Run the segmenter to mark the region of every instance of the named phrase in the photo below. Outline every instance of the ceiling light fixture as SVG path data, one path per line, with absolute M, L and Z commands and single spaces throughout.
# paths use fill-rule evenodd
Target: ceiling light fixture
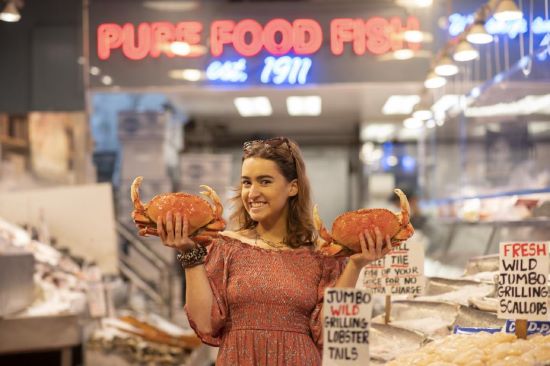
M 169 77 L 173 79 L 185 80 L 189 81 L 193 81 L 193 82 L 201 80 L 205 78 L 205 72 L 199 69 L 183 69 L 181 70 L 171 70 L 169 73 Z
M 488 33 L 482 23 L 475 23 L 470 29 L 466 37 L 467 41 L 473 44 L 487 44 L 493 42 L 493 36 Z
M 470 43 L 463 39 L 457 46 L 453 55 L 453 59 L 458 62 L 464 62 L 473 60 L 479 58 L 479 53 Z
M 187 42 L 176 41 L 170 43 L 170 50 L 176 55 L 181 56 L 185 56 L 189 55 L 191 51 L 191 47 L 190 46 Z
M 317 116 L 321 114 L 322 105 L 322 101 L 320 96 L 291 96 L 286 99 L 287 110 L 290 116 Z
M 408 118 L 403 121 L 403 124 L 406 129 L 415 129 L 422 128 L 424 124 L 425 123 L 421 120 L 413 117 L 409 118 Z
M 416 95 L 391 95 L 387 100 L 384 105 L 381 112 L 385 115 L 406 115 L 410 114 L 413 110 L 414 106 L 420 101 L 420 96 Z
M 457 74 L 459 70 L 457 65 L 447 56 L 444 56 L 444 57 L 440 59 L 434 69 L 434 71 L 437 75 L 444 76 L 452 76 Z
M 428 75 L 425 81 L 424 82 L 424 86 L 429 89 L 434 89 L 439 88 L 443 86 L 447 83 L 447 80 L 443 77 L 439 75 L 432 71 Z
M 21 16 L 17 8 L 17 7 L 13 1 L 9 1 L 6 5 L 3 10 L 0 14 L 0 20 L 7 22 L 18 22 L 21 18 Z
M 396 0 L 396 4 L 407 8 L 423 8 L 428 7 L 432 5 L 433 0 Z
M 500 0 L 494 12 L 493 16 L 497 21 L 501 21 L 505 22 L 508 21 L 519 20 L 523 18 L 523 13 L 518 8 L 513 0 Z
M 393 52 L 393 55 L 395 59 L 400 60 L 404 60 L 411 59 L 414 55 L 414 51 L 410 49 L 401 49 Z
M 264 96 L 258 97 L 239 97 L 234 99 L 234 103 L 239 113 L 243 117 L 266 116 L 270 116 L 272 113 L 272 107 L 270 102 L 268 98 Z
M 412 115 L 415 119 L 423 120 L 428 120 L 432 118 L 433 114 L 430 108 L 422 103 L 419 103 L 415 108 L 415 109 Z

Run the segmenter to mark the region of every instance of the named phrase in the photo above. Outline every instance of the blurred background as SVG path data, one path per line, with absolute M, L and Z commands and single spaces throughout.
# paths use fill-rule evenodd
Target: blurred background
M 206 362 L 208 350 L 198 349 L 182 310 L 184 285 L 173 252 L 162 247 L 158 239 L 137 237 L 131 219 L 130 182 L 143 175 L 142 200 L 147 203 L 157 193 L 180 191 L 198 193 L 200 183 L 212 186 L 223 200 L 226 218 L 232 210 L 229 201 L 239 180 L 242 142 L 284 135 L 297 141 L 303 150 L 316 204 L 327 227 L 342 212 L 367 207 L 383 207 L 399 211 L 392 189 L 401 188 L 410 198 L 417 237 L 427 252 L 424 268 L 426 276 L 460 276 L 470 258 L 498 253 L 499 241 L 550 239 L 550 166 L 546 160 L 550 150 L 550 24 L 547 1 L 355 0 L 238 1 L 0 0 L 0 259 L 7 264 L 0 266 L 0 361 L 31 364 L 40 350 L 62 350 L 39 353 L 53 364 L 86 364 L 82 344 L 91 339 L 95 350 L 112 346 L 113 334 L 131 326 L 168 346 L 178 346 L 179 352 L 125 345 L 126 358 L 106 359 L 102 352 L 88 352 L 88 364 L 159 361 L 154 355 L 190 365 Z M 108 334 L 89 338 L 97 328 L 79 325 L 83 313 Z M 67 341 L 50 342 L 53 326 L 65 330 Z M 122 307 L 132 312 L 123 320 L 112 316 Z M 29 341 L 25 327 L 44 331 Z M 12 334 L 17 329 L 23 342 Z M 159 314 L 144 320 L 144 314 Z

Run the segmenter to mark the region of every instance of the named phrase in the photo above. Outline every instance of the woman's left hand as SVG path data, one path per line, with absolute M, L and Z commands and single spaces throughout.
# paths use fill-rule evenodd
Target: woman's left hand
M 361 268 L 368 264 L 385 256 L 392 248 L 390 237 L 386 235 L 385 239 L 378 228 L 375 228 L 374 233 L 375 235 L 374 240 L 371 234 L 366 230 L 358 236 L 359 238 L 362 252 L 350 256 L 350 261 L 359 268 Z

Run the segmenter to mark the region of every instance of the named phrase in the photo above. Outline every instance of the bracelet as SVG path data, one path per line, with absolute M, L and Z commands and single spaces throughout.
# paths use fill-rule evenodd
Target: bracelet
M 205 247 L 201 245 L 197 245 L 196 247 L 187 251 L 180 251 L 177 256 L 178 261 L 179 261 L 184 269 L 193 267 L 204 263 L 204 261 L 207 251 Z

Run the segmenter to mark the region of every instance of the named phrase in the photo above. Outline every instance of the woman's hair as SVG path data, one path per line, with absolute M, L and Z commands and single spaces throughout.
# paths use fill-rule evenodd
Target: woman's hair
M 298 190 L 297 194 L 288 198 L 287 235 L 284 242 L 292 248 L 314 245 L 317 239 L 317 231 L 314 225 L 312 213 L 311 191 L 309 181 L 306 175 L 305 164 L 300 149 L 295 142 L 285 137 L 278 137 L 273 139 L 252 141 L 244 143 L 242 162 L 246 159 L 254 157 L 273 161 L 287 181 L 297 180 Z M 240 230 L 256 228 L 257 222 L 252 219 L 244 207 L 241 196 L 242 182 L 235 189 L 236 194 L 232 199 L 235 209 L 231 218 Z

